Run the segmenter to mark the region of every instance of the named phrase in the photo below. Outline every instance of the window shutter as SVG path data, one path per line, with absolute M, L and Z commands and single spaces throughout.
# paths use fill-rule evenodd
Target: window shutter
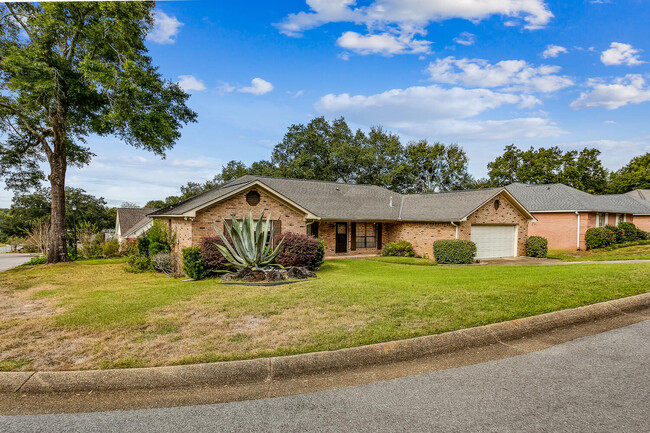
M 382 249 L 382 231 L 383 227 L 382 223 L 377 223 L 376 230 L 376 239 L 377 249 L 380 250 Z
M 356 223 L 352 221 L 351 226 L 351 250 L 356 250 Z

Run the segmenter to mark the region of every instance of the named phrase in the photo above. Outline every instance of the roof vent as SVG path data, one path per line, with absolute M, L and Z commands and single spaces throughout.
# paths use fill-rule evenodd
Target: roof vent
M 392 207 L 393 207 L 393 198 L 394 197 L 390 196 L 389 206 Z
M 246 195 L 246 202 L 251 206 L 256 206 L 260 201 L 260 195 L 257 191 L 253 190 L 250 190 Z

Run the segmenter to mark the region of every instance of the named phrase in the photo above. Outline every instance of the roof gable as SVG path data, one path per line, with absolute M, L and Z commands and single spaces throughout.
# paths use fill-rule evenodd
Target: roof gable
M 124 236 L 131 231 L 141 226 L 145 222 L 151 219 L 148 215 L 158 210 L 153 208 L 117 208 L 116 225 L 119 226 L 120 234 Z

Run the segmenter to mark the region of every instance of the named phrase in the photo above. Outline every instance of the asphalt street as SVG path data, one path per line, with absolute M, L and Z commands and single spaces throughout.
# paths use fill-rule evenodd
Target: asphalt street
M 16 254 L 6 253 L 4 254 L 0 254 L 0 272 L 13 268 L 22 264 L 30 260 L 32 256 L 28 254 Z
M 473 432 L 650 432 L 650 320 L 634 325 L 579 339 L 537 352 L 496 361 L 361 386 L 282 398 L 188 407 L 89 413 L 0 417 L 0 432 L 266 432 L 343 431 L 366 432 L 421 432 L 444 431 Z

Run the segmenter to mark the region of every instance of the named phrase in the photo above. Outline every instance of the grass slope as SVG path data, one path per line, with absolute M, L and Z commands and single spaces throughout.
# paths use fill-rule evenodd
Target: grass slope
M 557 259 L 564 261 L 595 261 L 622 260 L 650 260 L 650 245 L 636 245 L 627 247 L 612 249 L 603 249 L 587 251 L 564 251 L 552 250 L 548 252 L 548 258 Z
M 0 273 L 0 370 L 46 370 L 152 366 L 239 359 L 327 350 L 438 333 L 538 314 L 643 293 L 650 287 L 650 267 L 646 264 L 621 264 L 558 266 L 501 266 L 455 267 L 417 266 L 356 259 L 326 261 L 317 279 L 284 286 L 262 287 L 220 285 L 216 280 L 184 282 L 157 274 L 127 274 L 120 263 L 100 261 L 26 267 Z

